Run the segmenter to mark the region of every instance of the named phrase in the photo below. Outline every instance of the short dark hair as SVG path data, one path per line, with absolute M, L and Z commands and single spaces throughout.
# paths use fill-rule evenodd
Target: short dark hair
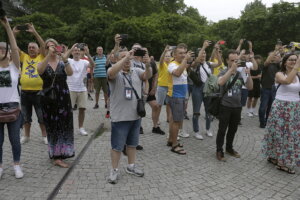
M 173 52 L 174 52 L 174 55 L 177 50 L 178 49 L 187 49 L 187 45 L 184 43 L 179 43 L 176 47 Z
M 224 55 L 225 60 L 228 59 L 230 54 L 238 54 L 238 52 L 237 51 L 233 49 L 229 49 Z
M 262 61 L 262 56 L 260 55 L 256 55 L 255 54 L 254 59 L 261 59 Z

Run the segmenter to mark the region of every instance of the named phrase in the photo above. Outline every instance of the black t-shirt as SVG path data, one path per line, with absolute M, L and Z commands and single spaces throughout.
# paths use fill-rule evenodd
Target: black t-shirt
M 262 75 L 261 82 L 262 88 L 269 89 L 271 89 L 274 84 L 275 80 L 275 74 L 280 70 L 280 66 L 279 63 L 271 63 L 268 65 L 263 67 L 262 70 Z
M 156 72 L 158 72 L 156 63 L 153 61 L 152 62 L 151 60 L 150 65 L 152 69 L 152 77 L 148 80 L 149 84 L 149 91 L 153 90 L 152 89 L 152 85 L 154 76 L 158 73 Z
M 261 72 L 262 67 L 258 67 L 258 69 L 256 70 L 252 70 L 251 68 L 250 72 L 251 76 L 256 76 L 262 73 Z M 258 83 L 259 85 L 260 79 L 253 79 L 253 84 L 257 84 Z

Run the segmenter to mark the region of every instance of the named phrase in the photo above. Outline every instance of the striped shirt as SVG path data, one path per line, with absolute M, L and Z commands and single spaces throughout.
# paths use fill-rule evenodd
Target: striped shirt
M 105 65 L 106 65 L 106 57 L 104 54 L 100 59 L 98 55 L 97 55 L 95 56 L 94 57 L 95 64 L 94 73 L 94 77 L 97 78 L 103 78 L 107 77 Z

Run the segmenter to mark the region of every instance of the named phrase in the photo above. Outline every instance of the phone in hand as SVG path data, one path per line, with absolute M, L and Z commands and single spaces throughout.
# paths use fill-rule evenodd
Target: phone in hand
M 121 41 L 120 44 L 122 46 L 126 46 L 128 38 L 128 34 L 120 34 Z
M 56 46 L 55 48 L 56 52 L 62 53 L 61 52 L 63 51 L 63 47 L 61 46 Z
M 142 49 L 138 49 L 134 52 L 134 56 L 138 56 L 142 57 L 145 56 L 146 52 L 146 51 Z
M 18 25 L 16 26 L 17 30 L 24 31 L 28 30 L 28 25 Z
M 226 41 L 222 40 L 220 41 L 219 42 L 220 45 L 225 45 L 226 43 Z

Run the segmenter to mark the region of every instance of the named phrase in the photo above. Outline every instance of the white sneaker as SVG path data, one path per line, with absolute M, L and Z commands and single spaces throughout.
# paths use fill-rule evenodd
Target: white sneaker
M 180 128 L 178 135 L 181 137 L 186 138 L 190 136 L 185 130 L 181 129 Z
M 198 132 L 195 133 L 195 138 L 201 140 L 203 140 L 203 136 Z
M 47 137 L 43 137 L 43 141 L 45 145 L 48 145 L 48 142 Z
M 14 165 L 15 177 L 18 179 L 23 178 L 24 175 L 20 166 L 21 165 Z
M 22 136 L 20 142 L 22 143 L 20 144 L 24 144 L 28 142 L 29 142 L 30 138 L 26 136 Z
M 245 116 L 241 115 L 241 119 L 244 119 L 244 117 Z
M 206 131 L 206 135 L 209 137 L 213 137 L 213 131 L 212 133 L 211 129 L 207 130 Z
M 252 114 L 255 116 L 258 116 L 258 113 L 253 112 Z
M 0 168 L 0 180 L 2 178 L 3 172 L 3 168 Z
M 84 136 L 87 136 L 88 134 L 82 126 L 79 130 L 80 134 Z
M 248 117 L 253 117 L 253 113 L 249 112 L 247 113 Z

